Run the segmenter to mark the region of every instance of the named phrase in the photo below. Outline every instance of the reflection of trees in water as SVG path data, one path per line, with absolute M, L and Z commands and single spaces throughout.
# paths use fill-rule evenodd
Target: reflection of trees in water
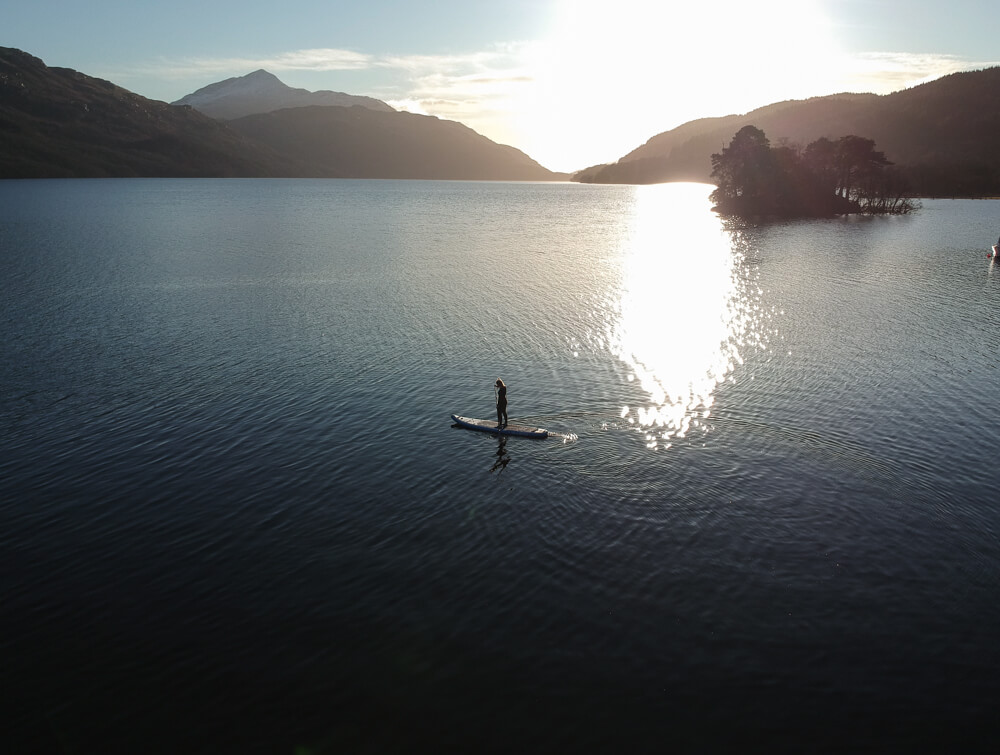
M 498 445 L 496 455 L 497 459 L 493 464 L 490 470 L 491 473 L 495 472 L 499 475 L 504 470 L 511 459 L 510 455 L 506 450 L 506 444 L 507 440 L 506 436 L 498 435 Z

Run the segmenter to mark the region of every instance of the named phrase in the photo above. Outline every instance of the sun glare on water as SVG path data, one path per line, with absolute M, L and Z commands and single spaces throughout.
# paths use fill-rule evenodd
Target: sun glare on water
M 669 446 L 672 439 L 684 437 L 692 427 L 711 415 L 716 388 L 744 360 L 740 350 L 752 322 L 754 305 L 746 299 L 736 270 L 739 260 L 731 251 L 731 240 L 718 217 L 710 211 L 707 196 L 711 187 L 698 184 L 672 184 L 637 188 L 629 227 L 622 241 L 623 286 L 619 318 L 612 328 L 611 348 L 630 370 L 629 379 L 638 381 L 649 400 L 642 406 L 622 408 L 622 418 L 644 429 L 649 447 Z

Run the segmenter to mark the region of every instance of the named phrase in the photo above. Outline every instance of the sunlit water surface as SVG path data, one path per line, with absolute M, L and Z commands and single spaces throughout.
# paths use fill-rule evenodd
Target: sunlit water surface
M 984 257 L 1000 218 L 997 202 L 929 201 L 912 216 L 728 227 L 709 211 L 708 186 L 639 187 L 413 182 L 131 180 L 0 182 L 0 525 L 4 738 L 17 751 L 289 752 L 414 751 L 429 747 L 482 751 L 869 750 L 936 744 L 967 751 L 990 741 L 1000 700 L 1000 530 L 997 399 L 1000 352 L 1000 270 Z M 493 417 L 493 380 L 508 383 L 511 419 L 551 429 L 549 440 L 500 439 L 451 427 L 450 414 Z

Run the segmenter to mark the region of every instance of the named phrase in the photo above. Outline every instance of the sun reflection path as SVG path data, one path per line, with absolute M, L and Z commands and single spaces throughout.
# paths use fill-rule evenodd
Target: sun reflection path
M 683 437 L 711 413 L 716 387 L 744 360 L 741 350 L 745 344 L 761 345 L 761 336 L 754 332 L 759 306 L 756 289 L 747 286 L 738 273 L 741 256 L 733 253 L 732 240 L 718 216 L 710 211 L 709 186 L 696 183 L 637 187 L 631 221 L 622 242 L 623 288 L 619 319 L 611 328 L 612 351 L 630 368 L 629 380 L 638 380 L 649 401 L 643 406 L 622 408 L 622 418 L 643 428 L 649 448 L 668 447 L 673 439 Z

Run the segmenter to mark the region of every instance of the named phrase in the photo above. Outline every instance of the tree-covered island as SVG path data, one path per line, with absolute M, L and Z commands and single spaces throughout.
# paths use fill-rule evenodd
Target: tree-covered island
M 711 155 L 712 175 L 718 186 L 710 196 L 719 214 L 751 218 L 827 217 L 844 214 L 905 214 L 916 208 L 914 202 L 907 196 L 905 182 L 882 152 L 875 151 L 875 141 L 854 135 L 845 136 L 836 141 L 823 137 L 801 149 L 785 144 L 773 148 L 763 130 L 748 124 L 740 129 L 722 152 Z

